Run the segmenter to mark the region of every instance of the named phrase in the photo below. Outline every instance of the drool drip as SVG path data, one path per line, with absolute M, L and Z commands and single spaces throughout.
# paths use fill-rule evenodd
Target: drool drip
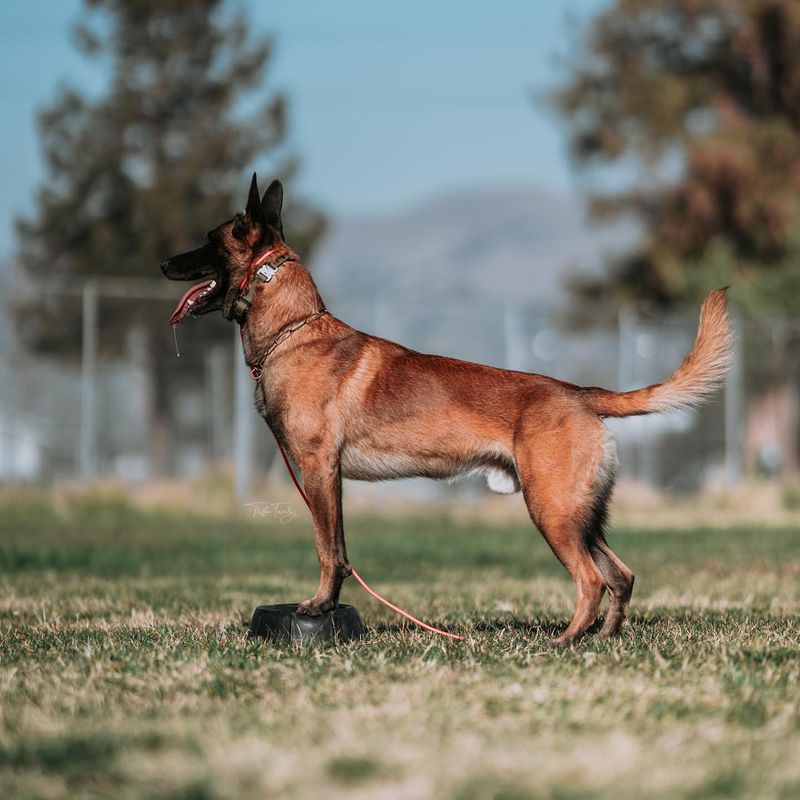
M 177 322 L 171 325 L 173 332 L 176 351 L 176 357 L 180 358 L 180 354 L 179 350 L 177 334 Z

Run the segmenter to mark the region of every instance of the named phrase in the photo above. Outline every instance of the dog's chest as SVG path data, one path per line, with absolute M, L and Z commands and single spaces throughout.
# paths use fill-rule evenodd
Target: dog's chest
M 439 459 L 421 459 L 408 454 L 383 452 L 376 450 L 347 445 L 341 452 L 341 467 L 343 477 L 358 480 L 373 481 L 416 476 L 447 477 L 452 473 L 452 468 Z

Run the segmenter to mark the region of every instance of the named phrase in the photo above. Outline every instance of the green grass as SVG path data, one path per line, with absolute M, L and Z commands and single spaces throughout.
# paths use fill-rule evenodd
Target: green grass
M 310 798 L 451 798 L 456 799 L 701 797 L 800 797 L 800 534 L 791 530 L 612 531 L 610 542 L 637 574 L 632 617 L 619 643 L 590 639 L 570 650 L 551 652 L 545 642 L 567 622 L 573 601 L 571 583 L 532 527 L 458 523 L 442 518 L 350 520 L 348 541 L 351 560 L 377 589 L 427 619 L 467 635 L 465 643 L 448 642 L 405 627 L 349 582 L 341 599 L 357 604 L 370 630 L 366 641 L 316 651 L 247 641 L 246 624 L 255 604 L 304 599 L 316 588 L 316 564 L 310 527 L 304 514 L 284 526 L 272 520 L 214 519 L 142 511 L 110 500 L 73 501 L 61 510 L 30 498 L 0 505 L 0 798 Z

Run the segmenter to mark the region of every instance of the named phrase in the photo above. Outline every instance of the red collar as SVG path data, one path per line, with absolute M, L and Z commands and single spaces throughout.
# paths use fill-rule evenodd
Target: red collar
M 255 258 L 251 262 L 246 273 L 243 277 L 239 287 L 240 291 L 251 281 L 257 269 L 264 265 L 274 254 L 281 250 L 281 246 L 277 246 L 269 249 Z
M 269 249 L 252 260 L 239 286 L 239 296 L 234 300 L 229 318 L 243 325 L 253 302 L 256 290 L 256 279 L 260 278 L 264 283 L 269 283 L 276 275 L 279 267 L 288 262 L 298 260 L 296 254 L 284 244 Z

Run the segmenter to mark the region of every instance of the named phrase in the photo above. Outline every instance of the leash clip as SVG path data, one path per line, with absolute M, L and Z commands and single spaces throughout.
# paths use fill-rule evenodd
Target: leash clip
M 256 365 L 250 368 L 250 375 L 253 380 L 258 380 L 262 375 L 263 371 L 261 365 Z

